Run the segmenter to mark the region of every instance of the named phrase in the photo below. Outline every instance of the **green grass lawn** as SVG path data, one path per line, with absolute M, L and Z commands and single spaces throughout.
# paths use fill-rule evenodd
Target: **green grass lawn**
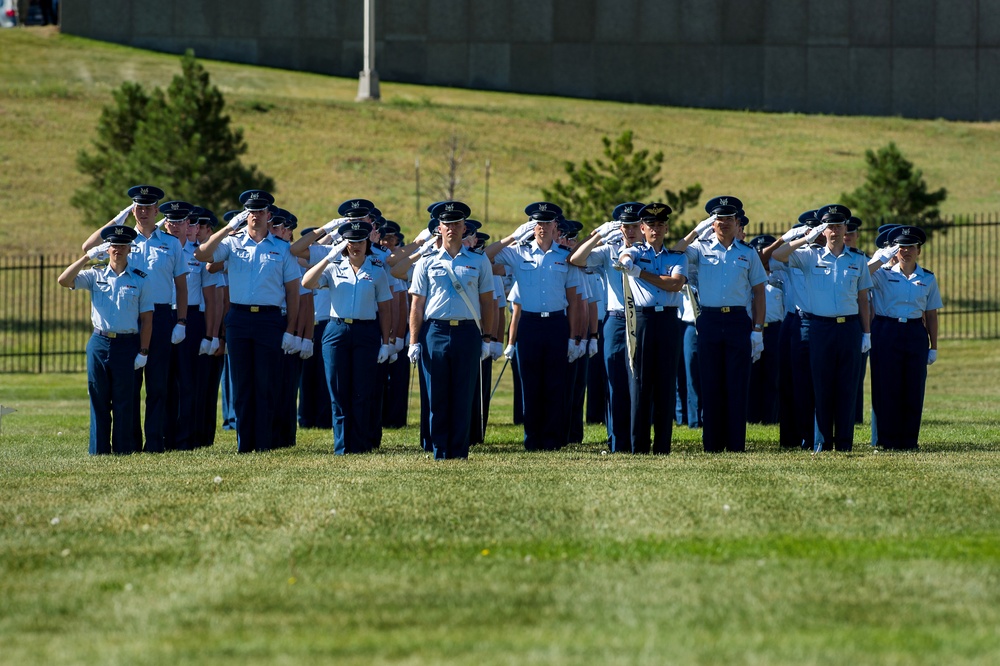
M 699 181 L 708 196 L 726 193 L 740 196 L 752 221 L 783 223 L 796 219 L 800 212 L 835 200 L 862 183 L 865 151 L 893 141 L 924 173 L 931 188 L 948 187 L 945 215 L 1000 211 L 1000 124 L 687 109 L 382 83 L 382 104 L 356 104 L 357 80 L 206 61 L 213 82 L 224 92 L 234 124 L 244 128 L 250 152 L 245 158 L 276 179 L 279 204 L 297 213 L 302 227 L 328 221 L 339 202 L 357 195 L 372 199 L 411 236 L 427 221 L 422 207 L 442 197 L 430 172 L 443 170 L 444 145 L 453 134 L 470 144 L 460 194 L 492 233 L 511 231 L 526 203 L 539 199 L 542 187 L 563 176 L 562 161 L 599 157 L 602 136 L 635 130 L 637 147 L 664 151 L 663 186 L 674 190 Z M 127 79 L 164 88 L 180 69 L 178 57 L 65 36 L 49 29 L 0 30 L 3 65 L 0 88 L 0 245 L 11 250 L 54 252 L 77 248 L 88 233 L 67 201 L 84 181 L 73 164 L 79 149 L 90 148 L 101 109 L 111 101 L 111 92 Z M 422 167 L 422 205 L 417 212 L 413 165 L 419 156 Z M 489 211 L 485 210 L 484 163 L 491 160 Z
M 1000 660 L 1000 352 L 992 342 L 947 342 L 930 374 L 920 454 L 875 453 L 860 439 L 853 454 L 779 452 L 776 427 L 751 427 L 748 454 L 708 456 L 700 452 L 699 433 L 678 427 L 675 454 L 665 458 L 602 455 L 601 430 L 588 426 L 585 443 L 557 453 L 527 455 L 520 449 L 520 430 L 510 425 L 508 371 L 497 394 L 487 445 L 475 448 L 469 461 L 434 462 L 418 449 L 415 427 L 388 433 L 379 453 L 333 458 L 329 432 L 301 431 L 296 449 L 237 457 L 232 433 L 221 433 L 213 449 L 160 456 L 88 458 L 85 377 L 78 375 L 5 375 L 0 382 L 0 402 L 20 410 L 4 419 L 0 455 L 0 662 L 6 664 L 506 663 L 993 664 Z

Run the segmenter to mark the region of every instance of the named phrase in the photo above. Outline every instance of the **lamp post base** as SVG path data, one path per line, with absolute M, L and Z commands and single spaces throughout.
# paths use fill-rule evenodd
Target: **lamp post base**
M 364 70 L 359 73 L 359 83 L 356 101 L 376 101 L 380 99 L 379 81 L 377 72 L 373 70 Z

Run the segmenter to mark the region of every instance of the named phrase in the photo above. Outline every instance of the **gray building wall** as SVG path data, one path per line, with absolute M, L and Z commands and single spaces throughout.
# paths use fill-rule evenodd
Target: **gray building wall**
M 696 107 L 980 120 L 1000 119 L 1000 0 L 377 0 L 376 68 L 381 80 Z M 353 77 L 362 67 L 363 0 L 80 0 L 62 3 L 63 32 L 175 54 L 191 48 L 201 57 Z

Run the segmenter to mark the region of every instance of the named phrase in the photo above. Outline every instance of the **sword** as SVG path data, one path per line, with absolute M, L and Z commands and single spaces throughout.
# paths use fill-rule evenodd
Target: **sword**
M 499 384 L 503 374 L 506 368 L 509 363 L 510 358 L 507 358 L 503 367 L 502 368 L 500 373 L 490 395 L 490 399 L 491 403 L 496 390 Z

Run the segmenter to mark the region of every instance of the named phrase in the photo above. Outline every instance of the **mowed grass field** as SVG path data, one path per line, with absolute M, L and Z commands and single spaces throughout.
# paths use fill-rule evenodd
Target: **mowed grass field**
M 638 147 L 664 152 L 663 186 L 674 190 L 698 181 L 709 195 L 739 195 L 752 222 L 788 222 L 803 211 L 833 201 L 862 183 L 865 151 L 893 142 L 924 172 L 931 188 L 947 187 L 950 195 L 942 210 L 947 215 L 1000 211 L 1000 123 L 970 123 L 892 118 L 817 116 L 686 109 L 382 83 L 382 104 L 356 104 L 357 80 L 206 61 L 212 80 L 224 92 L 234 124 L 243 128 L 250 151 L 245 158 L 276 179 L 279 204 L 297 213 L 302 227 L 328 221 L 341 201 L 360 196 L 372 199 L 411 236 L 426 223 L 424 206 L 443 197 L 433 172 L 443 171 L 445 145 L 453 134 L 467 147 L 459 194 L 493 235 L 512 231 L 526 203 L 539 199 L 542 187 L 563 176 L 563 161 L 600 157 L 601 138 L 633 129 Z M 48 252 L 76 249 L 89 232 L 68 202 L 72 192 L 86 182 L 74 167 L 78 150 L 91 147 L 101 108 L 111 102 L 111 92 L 127 80 L 165 88 L 179 69 L 179 58 L 61 35 L 50 29 L 0 30 L 0 248 Z M 421 197 L 418 211 L 413 165 L 421 159 Z M 485 206 L 485 160 L 491 161 L 489 208 Z
M 418 449 L 414 408 L 407 429 L 387 432 L 380 452 L 354 457 L 333 457 L 329 432 L 300 431 L 297 448 L 237 457 L 233 433 L 221 433 L 212 449 L 158 456 L 87 457 L 88 406 L 84 375 L 6 375 L 0 383 L 0 402 L 20 410 L 4 418 L 0 449 L 0 662 L 6 664 L 297 664 L 310 663 L 663 664 L 996 664 L 1000 658 L 1000 371 L 1000 352 L 992 342 L 948 342 L 930 373 L 921 449 L 917 454 L 875 452 L 865 443 L 866 429 L 859 426 L 855 453 L 779 452 L 776 427 L 750 427 L 748 454 L 702 454 L 698 432 L 678 427 L 671 457 L 603 456 L 602 429 L 588 426 L 584 443 L 556 453 L 526 454 L 510 418 L 509 371 L 497 395 L 486 446 L 475 447 L 469 461 L 434 462 Z

